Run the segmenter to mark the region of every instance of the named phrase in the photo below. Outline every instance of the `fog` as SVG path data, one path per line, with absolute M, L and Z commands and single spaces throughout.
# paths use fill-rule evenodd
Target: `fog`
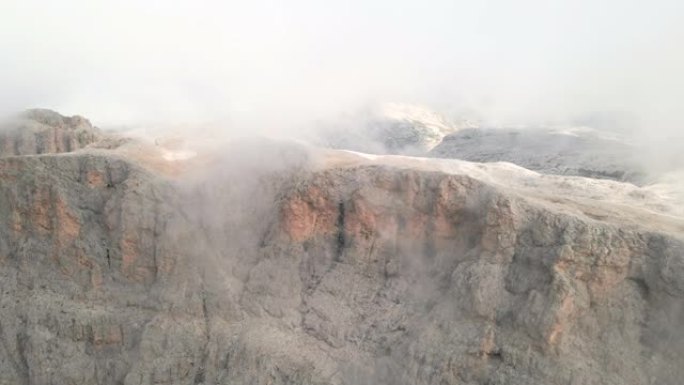
M 652 367 L 665 369 L 651 381 L 678 376 L 682 320 L 679 235 L 660 235 L 680 230 L 681 174 L 672 175 L 670 183 L 639 187 L 584 178 L 549 178 L 506 164 L 473 166 L 466 162 L 414 159 L 403 155 L 376 157 L 276 141 L 215 141 L 212 136 L 264 134 L 302 138 L 313 128 L 334 126 L 347 138 L 358 116 L 377 104 L 420 105 L 456 121 L 474 121 L 484 128 L 586 126 L 636 135 L 629 143 L 647 144 L 638 158 L 661 172 L 681 149 L 683 118 L 678 104 L 684 99 L 684 33 L 682 0 L 541 0 L 429 1 L 401 0 L 183 1 L 3 0 L 0 6 L 0 114 L 36 107 L 85 116 L 102 129 L 126 127 L 146 140 L 88 149 L 94 157 L 12 159 L 27 168 L 6 167 L 10 176 L 26 174 L 6 185 L 8 218 L 19 217 L 14 201 L 34 208 L 34 184 L 71 203 L 83 224 L 70 241 L 78 258 L 106 271 L 105 289 L 114 288 L 150 257 L 161 305 L 149 309 L 147 288 L 138 293 L 144 308 L 113 289 L 102 291 L 121 312 L 122 325 L 131 326 L 128 312 L 141 310 L 139 319 L 179 311 L 194 315 L 202 308 L 200 334 L 173 319 L 173 327 L 165 329 L 147 321 L 119 331 L 142 330 L 129 359 L 126 348 L 97 351 L 94 358 L 112 357 L 106 373 L 129 370 L 114 359 L 133 363 L 128 382 L 136 375 L 193 356 L 178 353 L 199 348 L 195 384 L 215 376 L 259 376 L 267 365 L 322 363 L 346 383 L 411 383 L 401 374 L 444 371 L 441 358 L 462 357 L 464 376 L 489 360 L 501 364 L 500 379 L 514 368 L 525 376 L 566 366 L 589 379 L 596 367 L 618 373 L 633 362 L 644 362 L 644 377 Z M 106 172 L 120 155 L 143 165 L 116 183 L 86 176 L 88 161 Z M 553 367 L 536 358 L 550 328 L 565 328 L 571 343 L 547 354 L 564 359 Z M 542 135 L 530 137 L 529 154 L 554 156 L 575 144 L 560 146 Z M 22 254 L 44 241 L 29 234 L 9 239 Z M 40 338 L 24 349 L 16 332 L 17 357 L 44 355 Z M 129 233 L 142 249 L 138 262 L 124 262 Z M 60 164 L 46 172 L 45 182 L 28 166 Z M 594 285 L 599 295 L 583 308 L 588 285 Z M 198 138 L 185 142 L 173 135 L 189 128 Z M 581 153 L 592 162 L 613 164 L 589 153 Z M 62 354 L 72 362 L 87 362 L 85 356 Z M 587 148 L 609 154 L 602 142 Z M 592 316 L 576 322 L 574 315 L 586 311 Z M 166 129 L 162 140 L 147 130 Z M 613 300 L 600 297 L 628 288 Z M 225 355 L 225 369 L 211 366 Z M 158 356 L 143 349 L 160 344 Z M 24 228 L 7 221 L 13 234 Z
M 422 104 L 451 116 L 473 118 L 495 125 L 588 124 L 648 133 L 648 138 L 678 136 L 682 121 L 677 104 L 684 98 L 683 54 L 684 29 L 679 22 L 684 6 L 678 0 L 527 1 L 364 1 L 356 0 L 319 2 L 311 0 L 274 1 L 166 1 L 4 0 L 0 6 L 0 108 L 5 111 L 42 107 L 87 116 L 99 126 L 219 123 L 224 129 L 289 131 L 382 101 Z

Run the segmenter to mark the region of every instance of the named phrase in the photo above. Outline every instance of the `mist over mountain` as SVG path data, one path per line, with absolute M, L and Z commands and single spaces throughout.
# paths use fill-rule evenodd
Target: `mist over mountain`
M 684 2 L 678 0 L 472 1 L 450 0 L 292 0 L 287 2 L 215 0 L 2 0 L 0 8 L 0 385 L 209 385 L 391 385 L 679 385 L 684 377 L 684 119 L 681 106 L 684 95 Z
M 455 130 L 430 152 L 448 150 L 450 159 L 481 154 L 547 163 L 536 172 L 507 162 L 478 163 L 461 160 L 374 154 L 310 145 L 299 140 L 247 139 L 212 140 L 190 136 L 153 136 L 93 128 L 84 117 L 64 117 L 49 110 L 30 110 L 3 128 L 4 147 L 0 157 L 0 306 L 0 382 L 34 384 L 76 383 L 81 384 L 566 384 L 677 384 L 682 375 L 684 306 L 684 203 L 673 184 L 661 181 L 641 185 L 600 178 L 572 176 L 578 160 L 573 154 L 547 159 L 548 153 L 526 153 L 528 145 L 552 144 L 556 134 L 522 131 Z M 427 120 L 384 117 L 403 132 L 424 133 L 426 128 L 455 127 L 429 114 L 418 114 Z M 606 145 L 594 134 L 580 137 L 581 166 L 605 166 L 605 159 L 590 157 L 588 144 Z M 427 130 L 426 144 L 436 131 Z

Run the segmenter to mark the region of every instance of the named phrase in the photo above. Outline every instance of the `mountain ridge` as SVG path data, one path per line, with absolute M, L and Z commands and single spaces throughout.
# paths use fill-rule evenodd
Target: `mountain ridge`
M 684 337 L 678 330 L 684 318 L 684 216 L 656 190 L 620 182 L 541 174 L 507 163 L 481 164 L 458 160 L 367 154 L 313 147 L 285 141 L 235 141 L 201 152 L 192 158 L 166 158 L 163 146 L 134 140 L 93 146 L 69 153 L 0 157 L 0 307 L 0 383 L 196 384 L 219 383 L 282 384 L 617 384 L 676 384 L 681 377 Z

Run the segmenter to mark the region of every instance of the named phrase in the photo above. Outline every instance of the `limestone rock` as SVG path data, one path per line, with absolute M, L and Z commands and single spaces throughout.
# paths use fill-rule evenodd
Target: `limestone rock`
M 4 123 L 0 129 L 0 156 L 27 155 L 50 153 L 61 153 L 75 151 L 96 141 L 100 137 L 99 130 L 92 126 L 88 120 L 79 116 L 65 117 L 53 111 L 44 109 L 31 109 Z
M 321 151 L 287 143 L 238 143 L 225 146 L 198 170 L 161 174 L 156 161 L 103 147 L 67 154 L 0 158 L 0 384 L 677 384 L 684 374 L 684 226 L 684 219 L 647 190 L 618 183 L 542 175 L 505 164 L 482 165 L 459 161 L 400 157 L 375 157 L 335 150 Z

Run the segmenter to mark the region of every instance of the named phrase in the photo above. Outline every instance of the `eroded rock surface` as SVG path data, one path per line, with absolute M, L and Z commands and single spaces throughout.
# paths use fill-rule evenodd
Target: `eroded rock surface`
M 157 167 L 103 148 L 74 154 L 0 158 L 0 384 L 645 384 L 678 384 L 684 373 L 684 234 L 682 217 L 623 202 L 612 206 L 593 195 L 564 201 L 542 187 L 548 177 L 533 173 L 459 162 L 403 158 L 367 158 L 339 151 L 318 152 L 294 145 L 240 143 L 227 148 L 196 172 L 160 174 Z M 552 181 L 583 197 L 579 182 L 556 176 Z M 501 183 L 502 170 L 518 176 Z M 605 182 L 606 191 L 615 191 L 616 182 Z
M 80 116 L 65 117 L 54 111 L 43 109 L 31 109 L 3 123 L 0 127 L 0 156 L 26 155 L 71 152 L 82 148 L 96 141 L 100 135 L 99 130 L 91 125 L 88 120 Z

